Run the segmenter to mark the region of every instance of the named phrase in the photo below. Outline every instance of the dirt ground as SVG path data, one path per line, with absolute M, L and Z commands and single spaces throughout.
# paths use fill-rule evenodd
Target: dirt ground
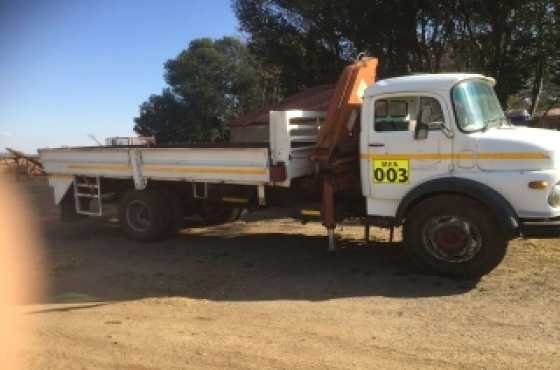
M 457 281 L 416 274 L 408 264 L 400 244 L 383 242 L 388 236 L 380 230 L 374 234 L 378 241 L 366 246 L 360 239 L 364 231 L 358 227 L 345 227 L 340 231 L 342 251 L 327 253 L 321 225 L 302 225 L 289 219 L 253 214 L 226 226 L 187 229 L 174 239 L 154 244 L 143 244 L 124 239 L 114 219 L 90 220 L 69 224 L 61 223 L 45 179 L 33 179 L 20 186 L 28 195 L 43 236 L 44 264 L 50 288 L 43 300 L 24 306 L 23 313 L 35 326 L 35 334 L 20 353 L 27 368 L 32 369 L 300 369 L 560 369 L 560 241 L 519 240 L 512 243 L 504 263 L 491 274 L 479 281 Z

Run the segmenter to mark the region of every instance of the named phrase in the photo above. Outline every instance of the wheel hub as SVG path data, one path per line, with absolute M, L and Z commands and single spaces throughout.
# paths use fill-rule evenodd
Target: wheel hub
M 464 231 L 457 227 L 452 226 L 448 226 L 440 229 L 435 232 L 434 239 L 436 243 L 442 250 L 447 251 L 451 253 L 458 251 L 464 248 L 466 243 L 468 240 L 468 235 L 466 235 Z
M 423 241 L 427 251 L 436 258 L 448 262 L 459 263 L 468 261 L 474 258 L 478 253 L 482 246 L 481 234 L 476 226 L 470 221 L 460 217 L 452 216 L 442 216 L 430 219 L 426 224 L 423 231 Z
M 129 226 L 136 231 L 142 232 L 146 230 L 150 227 L 151 221 L 151 215 L 150 210 L 147 204 L 139 200 L 135 200 L 130 203 L 127 208 L 126 214 L 127 220 Z

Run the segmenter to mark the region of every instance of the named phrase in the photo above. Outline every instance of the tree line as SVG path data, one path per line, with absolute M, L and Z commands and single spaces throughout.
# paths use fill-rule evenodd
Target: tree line
M 245 40 L 228 37 L 218 40 L 202 39 L 193 41 L 175 58 L 165 63 L 165 78 L 170 87 L 158 95 L 152 95 L 140 108 L 140 115 L 134 119 L 136 133 L 154 135 L 161 142 L 182 142 L 205 140 L 223 140 L 227 138 L 225 123 L 239 115 L 311 86 L 334 83 L 344 66 L 362 52 L 379 58 L 378 78 L 382 78 L 417 73 L 434 73 L 452 71 L 476 72 L 492 76 L 497 79 L 496 92 L 505 109 L 513 96 L 525 95 L 531 113 L 552 103 L 560 85 L 560 0 L 449 0 L 445 1 L 405 0 L 232 0 L 232 6 Z

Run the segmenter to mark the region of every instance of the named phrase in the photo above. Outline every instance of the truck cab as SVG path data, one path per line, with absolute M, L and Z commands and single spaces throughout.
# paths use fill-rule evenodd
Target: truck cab
M 519 236 L 534 237 L 560 236 L 560 133 L 551 131 L 513 126 L 508 122 L 493 89 L 495 81 L 491 78 L 475 74 L 432 74 L 395 78 L 377 81 L 365 91 L 361 113 L 360 166 L 363 195 L 367 204 L 367 215 L 375 223 L 385 219 L 396 225 L 404 225 L 404 240 L 407 247 L 420 263 L 433 270 L 445 273 L 456 271 L 466 274 L 492 268 L 502 258 L 507 241 Z

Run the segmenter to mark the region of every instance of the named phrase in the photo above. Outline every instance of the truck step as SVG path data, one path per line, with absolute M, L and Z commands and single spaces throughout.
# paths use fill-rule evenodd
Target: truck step
M 102 202 L 100 176 L 92 177 L 87 177 L 75 176 L 73 183 L 75 206 L 76 213 L 78 214 L 90 216 L 102 216 Z M 86 207 L 82 201 L 84 198 L 93 200 L 93 204 L 89 201 Z M 80 191 L 86 189 L 91 189 L 93 192 L 85 193 Z

